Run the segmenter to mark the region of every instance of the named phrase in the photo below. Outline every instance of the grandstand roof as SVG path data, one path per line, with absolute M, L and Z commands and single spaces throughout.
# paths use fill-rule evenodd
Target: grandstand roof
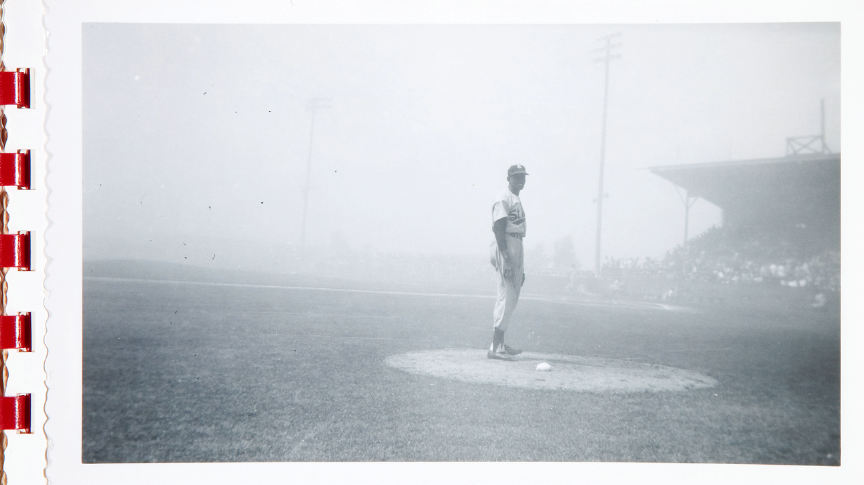
M 840 153 L 799 155 L 771 158 L 649 167 L 652 172 L 687 190 L 690 195 L 704 199 L 718 206 L 738 219 L 798 218 L 804 221 L 829 216 L 839 216 L 840 170 Z

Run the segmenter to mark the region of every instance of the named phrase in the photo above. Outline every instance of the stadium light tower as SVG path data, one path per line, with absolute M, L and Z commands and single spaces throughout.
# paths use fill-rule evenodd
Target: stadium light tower
M 317 97 L 309 99 L 306 108 L 310 115 L 309 149 L 308 150 L 304 189 L 303 195 L 304 197 L 301 227 L 301 248 L 306 249 L 307 227 L 307 219 L 312 167 L 316 114 L 322 109 L 329 108 L 330 99 Z
M 604 172 L 606 144 L 606 133 L 608 98 L 608 87 L 609 71 L 610 61 L 617 59 L 621 59 L 620 55 L 613 52 L 616 49 L 621 47 L 621 42 L 614 42 L 620 37 L 621 33 L 612 33 L 597 39 L 603 44 L 601 47 L 595 48 L 592 52 L 601 54 L 602 56 L 594 59 L 595 64 L 601 62 L 604 64 L 604 86 L 601 147 L 599 173 L 598 190 L 596 201 L 597 205 L 595 251 L 595 274 L 599 277 L 602 267 L 602 214 L 603 200 L 605 195 L 604 190 Z

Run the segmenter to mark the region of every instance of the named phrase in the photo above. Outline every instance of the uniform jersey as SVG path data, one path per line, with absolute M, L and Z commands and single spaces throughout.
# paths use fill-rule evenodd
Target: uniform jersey
M 526 233 L 526 217 L 519 197 L 507 189 L 503 195 L 493 204 L 492 211 L 492 217 L 493 223 L 503 218 L 507 219 L 505 232 L 509 234 L 518 234 L 524 237 Z

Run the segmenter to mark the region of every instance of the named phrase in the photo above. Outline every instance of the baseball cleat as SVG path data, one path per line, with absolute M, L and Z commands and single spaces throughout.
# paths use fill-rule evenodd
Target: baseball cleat
M 521 349 L 514 348 L 509 346 L 505 344 L 502 344 L 498 352 L 512 356 L 518 355 L 522 353 Z

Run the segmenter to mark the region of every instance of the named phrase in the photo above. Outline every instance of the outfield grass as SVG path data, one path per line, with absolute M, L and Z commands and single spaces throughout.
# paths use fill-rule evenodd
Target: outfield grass
M 529 390 L 454 381 L 406 373 L 383 365 L 386 356 L 412 350 L 485 347 L 490 336 L 492 298 L 393 295 L 85 279 L 83 458 L 85 462 L 342 461 L 477 461 L 502 460 L 762 463 L 835 465 L 839 463 L 839 317 L 826 311 L 754 312 L 731 308 L 690 313 L 610 306 L 604 307 L 527 300 L 520 303 L 509 339 L 527 350 L 649 362 L 699 371 L 720 381 L 716 388 L 678 392 L 621 394 Z

